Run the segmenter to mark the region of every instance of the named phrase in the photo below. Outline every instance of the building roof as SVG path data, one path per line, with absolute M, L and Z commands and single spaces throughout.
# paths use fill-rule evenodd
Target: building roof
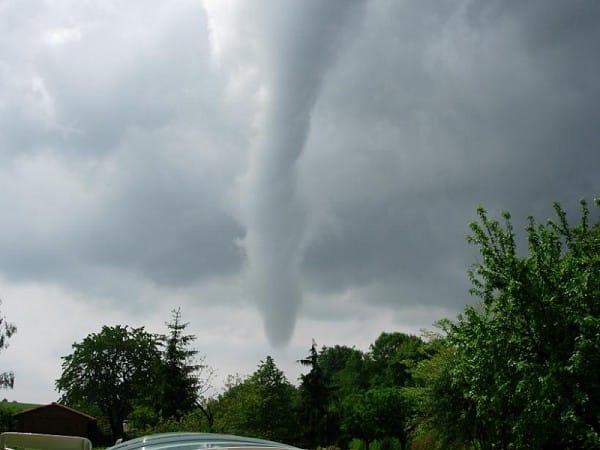
M 82 417 L 89 421 L 97 422 L 95 421 L 98 420 L 94 417 L 86 414 L 82 412 L 61 404 L 54 402 L 52 403 L 27 409 L 23 411 L 14 414 L 14 416 L 26 415 L 32 412 L 50 408 L 55 409 L 57 408 Z

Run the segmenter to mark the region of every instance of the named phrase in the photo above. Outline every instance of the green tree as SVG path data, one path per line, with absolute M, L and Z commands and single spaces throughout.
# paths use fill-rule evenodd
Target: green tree
M 347 411 L 342 427 L 346 433 L 353 433 L 357 437 L 363 440 L 367 449 L 371 441 L 375 439 L 383 439 L 391 437 L 398 439 L 401 449 L 406 448 L 407 440 L 407 411 L 404 396 L 400 388 L 390 387 L 374 387 L 363 393 L 358 393 L 348 396 L 344 401 L 344 406 Z
M 330 387 L 330 400 L 327 406 L 327 426 L 328 442 L 337 444 L 339 448 L 346 448 L 351 439 L 356 437 L 352 431 L 342 427 L 345 416 L 348 411 L 345 406 L 344 400 L 348 397 L 366 391 L 370 385 L 370 366 L 368 358 L 362 351 L 346 346 L 336 345 L 332 347 L 324 347 L 319 351 L 318 360 L 326 385 Z
M 420 337 L 399 332 L 388 333 L 383 332 L 370 347 L 370 355 L 372 362 L 372 385 L 376 386 L 393 387 L 401 387 L 410 384 L 411 380 L 411 370 L 417 362 L 427 357 L 423 350 L 423 342 Z
M 256 386 L 249 382 L 249 377 L 242 377 L 238 375 L 229 375 L 225 383 L 225 390 L 217 399 L 213 406 L 214 418 L 214 427 L 215 431 L 222 433 L 245 435 L 256 437 L 251 430 L 249 434 L 248 416 L 252 413 L 254 405 L 259 403 Z
M 100 333 L 91 333 L 81 342 L 72 344 L 73 353 L 62 358 L 62 375 L 56 382 L 56 387 L 61 395 L 60 401 L 70 406 L 89 405 L 96 407 L 107 417 L 114 438 L 123 437 L 123 422 L 133 410 L 135 402 L 149 398 L 157 384 L 157 372 L 160 362 L 160 354 L 156 336 L 147 332 L 143 328 L 132 328 L 118 325 L 113 327 L 104 326 Z
M 15 431 L 17 426 L 14 414 L 19 412 L 23 409 L 18 408 L 16 404 L 9 402 L 5 399 L 0 402 L 0 433 L 8 431 Z
M 181 322 L 181 313 L 178 309 L 172 311 L 172 321 L 166 324 L 169 330 L 168 335 L 161 338 L 162 343 L 164 348 L 160 373 L 161 386 L 158 397 L 158 408 L 163 418 L 172 418 L 179 420 L 183 416 L 196 408 L 199 394 L 203 386 L 203 382 L 200 375 L 205 366 L 196 363 L 198 351 L 190 347 L 197 337 L 184 332 L 189 323 Z
M 478 209 L 479 221 L 471 225 L 472 234 L 467 241 L 479 247 L 482 259 L 469 272 L 473 284 L 472 293 L 481 299 L 481 303 L 466 308 L 465 313 L 448 327 L 448 340 L 456 352 L 450 367 L 450 385 L 456 387 L 475 413 L 470 424 L 456 423 L 479 430 L 478 443 L 483 448 L 600 448 L 600 292 L 600 224 L 589 225 L 590 215 L 586 202 L 581 201 L 581 219 L 576 227 L 569 225 L 565 211 L 557 204 L 553 205 L 558 218 L 539 225 L 531 217 L 527 227 L 528 255 L 517 257 L 517 246 L 509 213 L 503 213 L 503 223 L 489 218 L 483 208 Z
M 255 386 L 258 402 L 251 412 L 253 427 L 263 438 L 285 442 L 295 442 L 298 437 L 298 430 L 297 409 L 298 405 L 296 389 L 289 382 L 282 371 L 276 366 L 272 356 L 267 356 L 265 360 L 260 363 L 257 370 L 250 377 L 249 382 Z
M 412 422 L 414 429 L 412 444 L 419 448 L 444 449 L 464 448 L 465 443 L 471 443 L 474 449 L 478 447 L 477 443 L 483 441 L 476 417 L 476 404 L 464 394 L 468 391 L 464 381 L 455 370 L 454 365 L 456 361 L 456 350 L 454 346 L 449 344 L 445 336 L 437 334 L 431 336 L 426 345 L 430 357 L 419 362 L 412 372 L 416 387 L 405 388 L 405 395 L 413 413 Z M 443 321 L 438 324 L 443 328 L 447 327 L 448 321 Z
M 319 353 L 318 358 L 318 362 L 321 368 L 325 382 L 333 388 L 336 397 L 343 397 L 357 391 L 363 391 L 369 388 L 370 382 L 369 366 L 366 355 L 362 351 L 346 346 L 336 345 L 332 347 L 323 347 Z
M 14 324 L 7 322 L 4 316 L 0 315 L 0 351 L 8 347 L 8 341 L 16 331 L 16 328 Z M 0 388 L 13 388 L 14 382 L 14 374 L 11 372 L 2 372 L 0 375 Z M 0 303 L 1 306 L 1 300 Z
M 319 355 L 314 340 L 306 358 L 298 360 L 299 363 L 310 368 L 309 372 L 300 376 L 301 382 L 299 389 L 303 419 L 306 428 L 305 439 L 305 443 L 308 448 L 313 448 L 319 445 L 324 445 L 332 442 L 335 438 L 332 434 L 332 429 L 328 425 L 328 410 L 334 388 L 327 382 L 319 361 Z
M 227 388 L 218 400 L 217 411 L 215 420 L 219 431 L 228 433 L 245 435 L 289 443 L 294 443 L 298 440 L 297 399 L 297 393 L 295 387 L 290 384 L 281 370 L 277 368 L 272 357 L 268 356 L 265 360 L 261 361 L 257 369 L 250 377 L 244 379 L 236 378 L 231 378 Z

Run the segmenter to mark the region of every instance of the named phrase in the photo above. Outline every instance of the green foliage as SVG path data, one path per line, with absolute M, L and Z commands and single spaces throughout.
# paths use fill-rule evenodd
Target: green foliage
M 310 368 L 309 372 L 300 376 L 301 382 L 299 389 L 301 405 L 301 416 L 306 428 L 305 435 L 305 445 L 309 448 L 313 448 L 319 445 L 326 445 L 332 443 L 335 438 L 334 435 L 337 430 L 334 424 L 332 424 L 328 413 L 331 400 L 335 389 L 326 378 L 319 361 L 319 355 L 317 350 L 316 344 L 314 340 L 307 356 L 303 359 L 298 360 L 299 363 Z
M 160 355 L 156 336 L 148 333 L 142 328 L 132 328 L 118 325 L 113 327 L 104 326 L 100 333 L 91 333 L 82 342 L 73 344 L 74 353 L 63 357 L 62 374 L 56 382 L 56 388 L 62 394 L 60 402 L 70 406 L 89 405 L 96 407 L 109 421 L 114 438 L 123 436 L 123 422 L 133 410 L 135 402 L 147 399 L 152 395 L 152 389 L 156 384 L 157 367 L 160 363 Z
M 346 414 L 346 410 L 343 403 L 346 398 L 354 394 L 363 392 L 370 387 L 370 361 L 364 353 L 359 350 L 345 346 L 336 345 L 332 347 L 323 347 L 318 355 L 318 361 L 321 368 L 326 385 L 330 387 L 329 393 L 330 400 L 327 406 L 327 412 L 326 419 L 328 442 L 333 443 L 342 448 L 346 448 L 353 437 L 354 433 L 342 430 L 342 423 Z
M 12 431 L 16 431 L 16 421 L 14 417 L 14 414 L 28 408 L 24 408 L 19 404 L 15 402 L 9 402 L 5 400 L 0 403 L 0 432 Z
M 407 388 L 413 384 L 412 369 L 422 360 L 429 356 L 421 338 L 398 332 L 381 334 L 371 346 L 368 354 L 346 346 L 323 347 L 317 358 L 318 367 L 322 375 L 322 391 L 327 401 L 320 423 L 324 429 L 318 443 L 335 443 L 341 447 L 346 447 L 353 438 L 358 437 L 368 444 L 376 440 L 394 439 L 401 448 L 406 448 L 409 431 L 413 425 L 416 408 L 416 401 Z M 311 352 L 305 361 L 311 367 L 316 351 L 313 344 Z M 320 373 L 315 370 L 313 376 L 317 377 Z
M 362 394 L 358 393 L 348 396 L 343 400 L 345 412 L 342 428 L 346 433 L 350 433 L 366 442 L 379 438 L 401 435 L 404 428 L 403 405 L 403 398 L 398 388 L 387 388 L 382 387 L 370 389 Z
M 411 382 L 411 370 L 417 362 L 425 358 L 426 354 L 423 351 L 423 341 L 418 336 L 408 335 L 400 332 L 388 333 L 383 332 L 370 347 L 370 355 L 372 362 L 372 367 L 373 377 L 372 384 L 378 386 L 396 387 L 409 385 Z
M 136 437 L 153 434 L 173 432 L 210 432 L 210 426 L 204 414 L 199 410 L 194 410 L 184 415 L 178 419 L 173 418 L 159 419 L 155 412 L 153 416 L 140 417 L 135 414 L 145 415 L 147 413 L 152 413 L 152 410 L 142 411 L 144 410 L 136 410 L 132 415 L 132 427 L 129 433 L 130 437 Z M 149 419 L 146 424 L 144 426 L 144 419 Z M 156 422 L 152 423 L 155 418 Z
M 190 347 L 196 336 L 184 334 L 188 323 L 182 323 L 180 309 L 173 311 L 172 321 L 166 324 L 169 331 L 168 335 L 161 338 L 162 344 L 164 349 L 159 373 L 160 385 L 157 395 L 153 396 L 156 401 L 161 417 L 166 419 L 173 418 L 177 421 L 196 408 L 199 393 L 203 386 L 203 381 L 200 376 L 201 372 L 206 366 L 194 363 L 198 352 Z
M 13 411 L 15 413 L 34 408 L 41 406 L 41 404 L 33 403 L 25 403 L 14 401 L 14 400 L 9 402 L 5 397 L 0 403 L 0 408 L 2 408 Z
M 472 293 L 482 299 L 480 304 L 468 307 L 455 323 L 448 325 L 448 343 L 452 346 L 451 359 L 443 361 L 434 384 L 441 405 L 455 404 L 457 417 L 454 436 L 464 439 L 474 433 L 476 441 L 482 448 L 599 448 L 600 441 L 600 316 L 600 226 L 589 226 L 589 213 L 586 203 L 582 202 L 580 223 L 573 227 L 568 224 L 565 211 L 555 203 L 557 218 L 538 225 L 531 217 L 527 226 L 528 256 L 517 257 L 517 247 L 509 213 L 503 213 L 503 223 L 490 219 L 481 207 L 478 211 L 480 221 L 471 225 L 472 234 L 467 241 L 479 247 L 482 258 L 469 272 L 473 286 Z M 437 414 L 438 425 L 444 423 L 443 417 Z
M 325 382 L 331 387 L 335 397 L 341 398 L 356 392 L 366 390 L 370 385 L 370 362 L 365 354 L 359 350 L 345 346 L 337 345 L 333 347 L 323 347 L 318 355 L 318 363 L 321 368 Z
M 136 434 L 141 431 L 148 430 L 158 425 L 161 418 L 157 409 L 145 403 L 134 403 L 133 411 L 128 415 L 129 435 Z
M 290 443 L 295 443 L 298 439 L 298 424 L 297 415 L 298 401 L 296 389 L 288 381 L 281 370 L 277 368 L 273 359 L 269 356 L 260 363 L 256 371 L 249 377 L 245 379 L 231 379 L 229 386 L 225 393 L 220 396 L 215 407 L 215 427 L 220 432 L 243 435 Z
M 296 413 L 298 400 L 296 390 L 288 381 L 282 371 L 277 368 L 272 358 L 268 356 L 260 364 L 248 381 L 255 385 L 257 397 L 260 401 L 254 410 L 256 416 L 254 426 L 257 431 L 267 439 L 291 442 L 297 440 L 297 421 Z
M 415 415 L 413 419 L 414 430 L 412 438 L 412 444 L 420 448 L 437 449 L 447 449 L 462 448 L 465 443 L 472 443 L 477 440 L 478 432 L 478 424 L 476 420 L 476 411 L 474 402 L 463 395 L 467 388 L 463 381 L 454 370 L 454 366 L 456 359 L 456 349 L 442 336 L 437 335 L 427 344 L 429 353 L 433 355 L 428 359 L 421 361 L 412 372 L 417 387 L 408 388 L 405 393 Z
M 16 327 L 14 324 L 7 322 L 4 316 L 0 315 L 0 351 L 8 347 L 8 341 L 16 331 Z M 12 388 L 14 384 L 14 374 L 11 372 L 2 372 L 0 375 L 0 388 Z M 1 306 L 1 300 L 0 303 Z

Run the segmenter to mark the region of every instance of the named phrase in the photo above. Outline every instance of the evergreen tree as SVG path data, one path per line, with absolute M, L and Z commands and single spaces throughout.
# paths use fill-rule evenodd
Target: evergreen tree
M 323 371 L 321 367 L 315 341 L 314 340 L 306 358 L 297 361 L 304 366 L 310 367 L 310 371 L 306 374 L 301 375 L 301 384 L 299 388 L 300 394 L 302 411 L 307 428 L 305 436 L 307 448 L 311 448 L 328 443 L 336 438 L 330 436 L 328 424 L 328 408 L 330 401 L 333 388 L 328 384 Z
M 198 351 L 190 347 L 196 338 L 196 335 L 185 334 L 185 330 L 189 323 L 181 322 L 181 312 L 179 308 L 172 311 L 172 321 L 166 324 L 169 330 L 168 335 L 162 337 L 163 349 L 161 372 L 161 385 L 159 401 L 159 409 L 163 418 L 173 418 L 178 419 L 195 408 L 201 387 L 200 372 L 204 366 L 196 363 Z

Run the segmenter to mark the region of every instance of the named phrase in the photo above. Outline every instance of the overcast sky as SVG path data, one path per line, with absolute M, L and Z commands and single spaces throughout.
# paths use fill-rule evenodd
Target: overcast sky
M 344 344 L 365 350 L 383 330 L 417 333 L 442 317 L 455 317 L 471 299 L 466 271 L 478 255 L 464 240 L 479 204 L 496 216 L 504 208 L 512 212 L 518 231 L 529 213 L 541 220 L 551 216 L 554 199 L 576 213 L 578 200 L 600 195 L 600 2 L 594 0 L 246 1 L 0 0 L 0 283 L 1 311 L 19 330 L 0 356 L 0 369 L 15 371 L 15 390 L 0 393 L 4 399 L 41 403 L 58 400 L 53 381 L 60 375 L 61 356 L 71 353 L 71 344 L 106 325 L 127 324 L 162 333 L 171 310 L 179 306 L 200 351 L 222 379 L 232 373 L 249 374 L 269 353 L 294 383 L 301 369 L 295 361 L 305 356 L 313 338 L 320 345 Z

